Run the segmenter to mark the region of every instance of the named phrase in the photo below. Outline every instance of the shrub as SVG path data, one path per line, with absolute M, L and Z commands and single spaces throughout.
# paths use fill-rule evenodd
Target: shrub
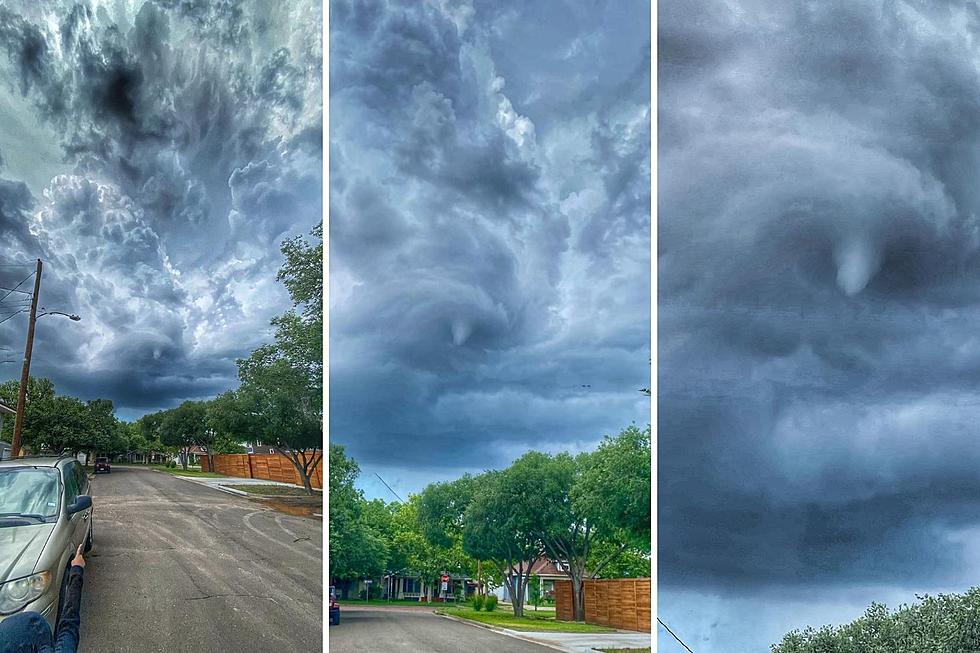
M 487 612 L 491 612 L 495 610 L 497 606 L 498 600 L 495 595 L 487 595 L 485 602 L 484 607 Z
M 980 650 L 980 619 L 977 615 L 980 607 L 980 588 L 973 588 L 968 593 L 920 597 L 919 603 L 901 606 L 893 613 L 881 604 L 872 604 L 862 617 L 851 623 L 840 626 L 826 626 L 820 629 L 808 628 L 794 631 L 784 636 L 782 642 L 772 647 L 772 653 L 859 653 L 867 651 L 887 651 L 891 653 L 920 653 L 926 651 L 960 652 Z
M 485 604 L 486 597 L 480 594 L 476 594 L 472 599 L 472 606 L 475 611 L 479 611 L 482 610 Z

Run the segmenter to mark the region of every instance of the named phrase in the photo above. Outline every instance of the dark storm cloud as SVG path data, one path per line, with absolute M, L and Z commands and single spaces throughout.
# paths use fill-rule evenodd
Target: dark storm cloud
M 972 553 L 954 534 L 975 524 L 978 492 L 975 447 L 980 351 L 974 328 L 980 315 L 980 198 L 974 178 L 980 134 L 980 77 L 973 63 L 979 25 L 972 7 L 962 3 L 872 2 L 826 3 L 662 3 L 660 19 L 659 285 L 660 295 L 660 577 L 669 587 L 743 591 L 770 585 L 897 585 L 922 591 L 962 579 Z
M 418 491 L 426 475 L 454 476 L 465 470 L 504 465 L 528 448 L 562 449 L 591 446 L 603 435 L 648 418 L 649 401 L 637 391 L 649 376 L 649 69 L 618 95 L 595 83 L 596 75 L 579 76 L 585 66 L 562 61 L 562 52 L 538 49 L 513 92 L 523 98 L 549 68 L 562 67 L 570 74 L 562 89 L 603 99 L 571 113 L 560 103 L 537 101 L 533 120 L 511 96 L 509 74 L 497 66 L 496 52 L 519 46 L 507 21 L 525 20 L 523 6 L 461 2 L 334 2 L 331 8 L 331 439 L 345 445 L 366 469 L 380 469 L 404 491 Z M 584 19 L 547 35 L 567 42 L 588 35 L 593 26 Z M 630 69 L 642 70 L 648 30 L 633 42 Z M 589 63 L 598 72 L 612 73 L 615 64 L 600 47 Z M 643 20 L 644 7 L 633 3 L 625 18 Z
M 81 324 L 39 330 L 39 348 L 49 356 L 35 361 L 35 372 L 52 376 L 60 389 L 87 395 L 110 394 L 130 415 L 192 397 L 206 397 L 236 384 L 235 360 L 269 337 L 268 319 L 288 307 L 288 297 L 274 278 L 282 259 L 277 249 L 282 239 L 306 232 L 321 219 L 320 193 L 321 52 L 319 3 L 222 3 L 146 1 L 127 9 L 82 3 L 40 7 L 31 2 L 9 2 L 0 9 L 0 46 L 8 55 L 0 65 L 0 79 L 15 96 L 7 108 L 28 114 L 37 139 L 57 142 L 63 153 L 62 170 L 41 187 L 22 189 L 23 230 L 32 240 L 26 244 L 9 243 L 4 255 L 18 259 L 39 256 L 46 261 L 41 303 L 83 314 Z M 12 178 L 27 171 L 10 169 L 5 173 Z

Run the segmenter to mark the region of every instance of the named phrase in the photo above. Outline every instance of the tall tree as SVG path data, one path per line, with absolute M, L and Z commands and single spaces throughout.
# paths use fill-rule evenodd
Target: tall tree
M 531 565 L 544 551 L 539 535 L 539 518 L 530 502 L 524 500 L 535 489 L 510 468 L 504 471 L 493 471 L 476 478 L 473 498 L 467 507 L 463 519 L 463 550 L 478 560 L 485 560 L 495 567 L 509 591 L 515 616 L 523 616 L 524 596 Z
M 285 454 L 295 467 L 308 494 L 313 494 L 311 476 L 319 464 L 322 457 L 322 395 L 311 388 L 307 374 L 287 361 L 259 349 L 248 359 L 239 362 L 241 383 L 238 393 L 244 418 L 242 423 L 254 440 L 273 445 Z
M 539 516 L 536 531 L 550 558 L 564 562 L 571 581 L 574 619 L 583 622 L 585 618 L 583 585 L 586 577 L 594 577 L 630 548 L 649 552 L 650 518 L 650 433 L 631 426 L 615 438 L 606 438 L 597 451 L 573 457 L 566 453 L 551 455 L 538 452 L 529 452 L 516 461 L 509 470 L 535 489 L 521 498 L 527 508 Z M 606 555 L 598 558 L 595 546 L 603 542 Z
M 180 406 L 165 412 L 159 426 L 161 442 L 168 446 L 176 447 L 180 453 L 180 458 L 182 467 L 185 471 L 187 468 L 190 449 L 203 439 L 206 428 L 206 411 L 203 403 L 195 401 L 185 401 Z
M 332 443 L 329 450 L 328 483 L 330 501 L 328 526 L 329 530 L 329 562 L 331 578 L 343 581 L 366 577 L 377 577 L 385 571 L 388 555 L 388 547 L 383 536 L 377 529 L 377 511 L 364 507 L 366 503 L 354 484 L 360 471 L 355 461 L 345 455 L 343 447 Z

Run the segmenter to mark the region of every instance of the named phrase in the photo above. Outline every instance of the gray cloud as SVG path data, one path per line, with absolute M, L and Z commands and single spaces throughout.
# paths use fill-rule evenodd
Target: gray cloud
M 822 6 L 745 2 L 727 6 L 709 2 L 660 9 L 659 281 L 660 303 L 660 577 L 671 592 L 752 594 L 766 587 L 864 587 L 865 604 L 904 588 L 906 595 L 955 586 L 974 554 L 952 535 L 974 523 L 977 484 L 970 470 L 977 382 L 974 327 L 980 299 L 980 227 L 972 172 L 978 131 L 977 76 L 971 62 L 977 22 L 965 4 L 837 3 Z M 778 616 L 785 630 L 823 620 L 825 612 Z M 720 632 L 704 650 L 731 650 Z
M 379 470 L 402 491 L 417 491 L 425 480 L 506 464 L 531 446 L 552 450 L 590 447 L 603 435 L 649 418 L 649 400 L 638 392 L 649 376 L 649 75 L 638 72 L 630 89 L 569 80 L 568 86 L 601 99 L 570 113 L 563 101 L 537 100 L 533 120 L 518 101 L 555 66 L 575 76 L 581 68 L 559 61 L 561 53 L 537 48 L 513 82 L 502 52 L 524 46 L 525 35 L 510 24 L 531 16 L 523 6 L 461 2 L 419 3 L 334 2 L 331 9 L 331 305 L 331 439 L 346 445 L 366 470 Z M 578 24 L 543 29 L 544 38 L 588 37 L 594 27 L 584 16 Z M 630 69 L 641 71 L 650 34 L 642 29 L 630 45 Z M 589 63 L 610 75 L 618 62 L 600 47 Z M 626 23 L 644 17 L 644 6 L 631 3 L 620 18 Z M 385 492 L 365 481 L 369 493 Z
M 61 171 L 39 186 L 20 186 L 19 209 L 33 240 L 8 247 L 5 257 L 42 257 L 46 263 L 41 303 L 82 314 L 82 323 L 39 330 L 39 356 L 34 371 L 51 375 L 59 387 L 84 394 L 109 393 L 129 415 L 222 391 L 236 383 L 235 360 L 269 337 L 269 319 L 289 306 L 287 294 L 275 280 L 281 239 L 306 232 L 320 221 L 321 44 L 319 3 L 214 3 L 146 1 L 127 9 L 83 3 L 42 7 L 30 2 L 10 2 L 0 9 L 0 45 L 8 56 L 0 64 L 1 81 L 22 99 L 8 103 L 9 111 L 33 111 L 33 115 L 11 116 L 35 132 L 35 139 L 60 146 L 64 161 L 47 165 Z M 0 145 L 21 168 L 30 160 L 23 154 L 24 142 L 0 138 Z M 34 172 L 12 166 L 7 176 L 37 179 Z M 21 327 L 10 321 L 4 337 L 19 341 Z

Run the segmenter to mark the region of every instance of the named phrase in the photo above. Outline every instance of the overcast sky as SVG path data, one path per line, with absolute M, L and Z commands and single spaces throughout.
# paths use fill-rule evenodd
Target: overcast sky
M 790 628 L 853 620 L 872 602 L 914 601 L 916 593 L 967 589 L 980 571 L 980 393 L 980 186 L 976 179 L 980 153 L 980 14 L 972 2 L 805 2 L 700 1 L 659 3 L 659 473 L 660 615 L 699 653 L 763 652 Z M 662 652 L 682 651 L 678 644 L 661 635 Z
M 361 485 L 368 495 L 394 499 L 373 474 L 379 473 L 403 497 L 433 481 L 505 466 L 529 449 L 581 451 L 634 422 L 644 427 L 650 420 L 650 400 L 639 392 L 650 378 L 650 20 L 646 1 L 570 2 L 337 2 L 332 3 L 330 67 L 330 439 L 345 446 L 362 467 Z
M 79 324 L 51 316 L 39 321 L 31 374 L 52 377 L 58 391 L 86 398 L 110 397 L 124 418 L 171 406 L 185 399 L 208 398 L 238 383 L 234 361 L 270 337 L 269 319 L 289 307 L 288 293 L 274 280 L 281 261 L 278 244 L 285 238 L 306 233 L 321 220 L 322 51 L 319 3 L 314 0 L 227 2 L 96 0 L 78 3 L 1 0 L 0 15 L 0 263 L 45 260 L 40 304 L 83 316 Z M 22 313 L 0 325 L 0 345 L 11 348 L 7 360 L 22 357 L 27 319 Z M 12 287 L 31 270 L 0 266 L 0 286 Z M 19 377 L 18 364 L 0 365 L 2 378 Z

